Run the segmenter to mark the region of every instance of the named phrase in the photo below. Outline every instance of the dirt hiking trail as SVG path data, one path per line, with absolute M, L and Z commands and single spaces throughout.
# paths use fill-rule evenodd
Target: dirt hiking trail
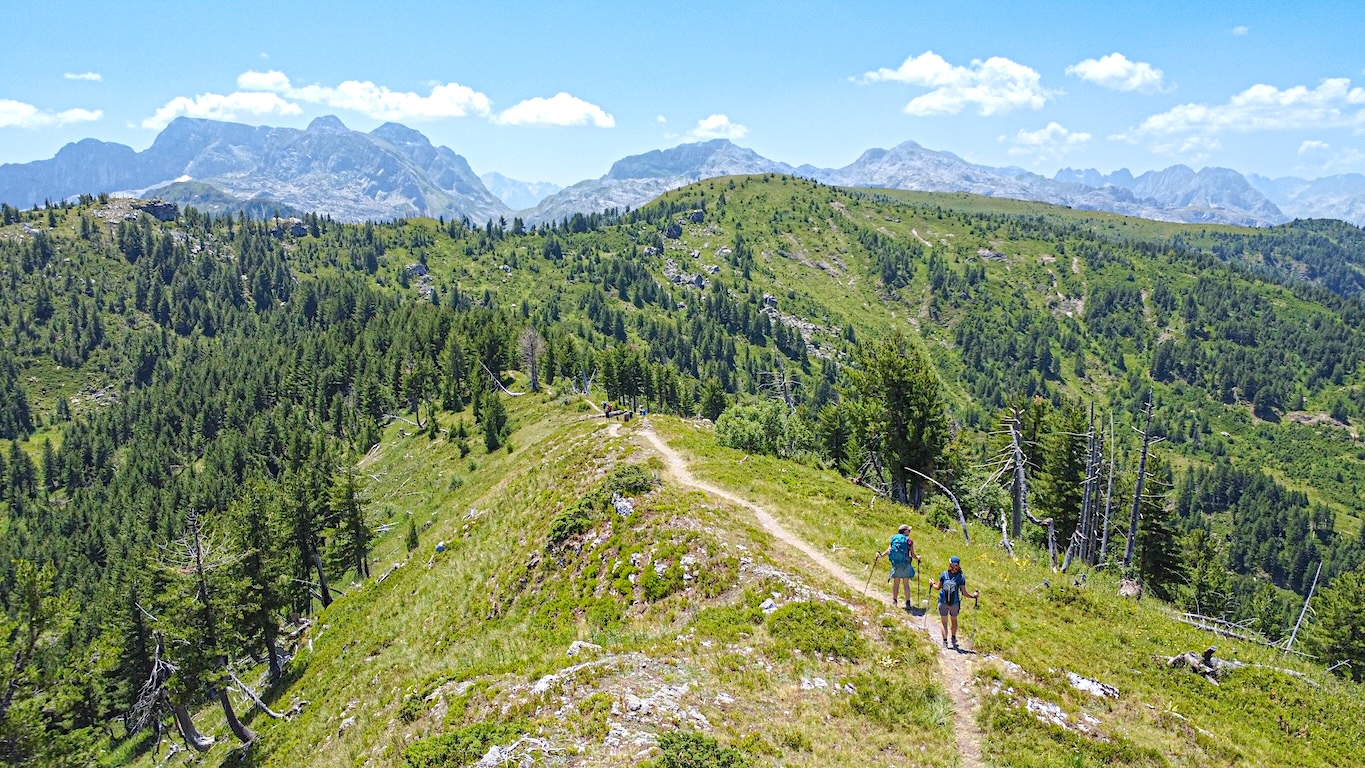
M 938 633 L 938 616 L 906 618 L 908 625 L 929 634 L 939 649 L 939 662 L 944 675 L 944 684 L 953 706 L 954 729 L 959 765 L 965 768 L 986 768 L 980 749 L 982 734 L 976 722 L 977 705 L 971 691 L 971 684 L 974 674 L 971 663 L 976 654 L 942 646 Z M 787 530 L 765 509 L 730 492 L 692 476 L 680 455 L 655 433 L 647 421 L 635 433 L 646 439 L 663 460 L 670 474 L 680 483 L 749 510 L 770 535 L 805 555 L 818 566 L 857 594 L 863 594 L 864 580 L 847 572 L 817 549 Z

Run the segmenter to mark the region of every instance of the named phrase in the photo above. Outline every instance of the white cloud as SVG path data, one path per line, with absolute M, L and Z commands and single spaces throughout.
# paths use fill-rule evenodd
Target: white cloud
M 918 116 L 956 114 L 969 105 L 976 105 L 982 116 L 999 114 L 1023 108 L 1038 110 L 1057 93 L 1041 87 L 1039 72 L 1001 56 L 972 61 L 969 66 L 954 66 L 930 51 L 907 59 L 896 69 L 883 68 L 865 73 L 860 80 L 864 83 L 895 82 L 930 88 L 929 92 L 913 99 L 903 108 L 906 113 Z
M 667 123 L 667 118 L 661 114 L 656 116 L 656 122 L 661 125 Z
M 1157 154 L 1184 159 L 1192 163 L 1200 163 L 1209 157 L 1211 153 L 1222 148 L 1221 140 L 1213 137 L 1198 135 L 1179 137 L 1173 140 L 1155 143 L 1152 147 L 1152 151 Z
M 1304 140 L 1297 151 L 1303 162 L 1295 167 L 1297 171 L 1319 174 L 1331 174 L 1358 171 L 1365 167 L 1365 152 L 1354 148 L 1347 148 L 1335 150 L 1326 142 L 1319 140 Z
M 742 139 L 747 134 L 748 130 L 746 126 L 731 122 L 727 115 L 721 114 L 714 114 L 698 121 L 697 125 L 687 132 L 683 137 L 686 141 L 702 141 L 720 138 L 734 140 Z
M 207 93 L 191 97 L 180 96 L 175 98 L 156 111 L 154 115 L 142 121 L 142 127 L 148 129 L 161 129 L 176 118 L 182 116 L 223 120 L 236 120 L 241 114 L 264 115 L 268 114 L 289 115 L 298 115 L 303 112 L 297 104 L 287 101 L 275 93 L 238 91 L 227 95 Z
M 1230 31 L 1232 35 L 1239 36 L 1243 36 L 1249 33 L 1249 29 L 1246 25 L 1239 25 L 1234 27 Z
M 271 70 L 266 72 L 248 71 L 238 76 L 237 85 L 239 89 L 250 91 L 269 91 L 281 93 L 287 92 L 290 88 L 290 81 L 284 73 L 276 70 Z
M 101 119 L 104 114 L 99 110 L 73 109 L 57 112 L 44 111 L 31 104 L 0 98 L 0 128 L 7 127 L 36 128 L 65 125 L 70 123 L 89 122 Z
M 280 94 L 292 100 L 322 104 L 328 107 L 357 112 L 378 120 L 405 121 L 431 120 L 472 115 L 487 117 L 491 114 L 491 100 L 484 94 L 454 82 L 435 85 L 428 95 L 393 90 L 368 81 L 345 81 L 334 87 L 318 85 L 295 87 L 283 73 L 272 70 L 267 72 L 248 71 L 238 77 L 239 88 Z
M 71 80 L 80 81 L 101 82 L 103 78 L 100 73 L 94 72 L 72 73 L 69 72 L 64 74 L 64 79 Z
M 1183 134 L 1198 134 L 1206 136 L 1227 132 L 1344 127 L 1365 127 L 1365 88 L 1351 86 L 1348 78 L 1336 78 L 1322 81 L 1316 88 L 1297 86 L 1282 90 L 1270 85 L 1257 84 L 1234 96 L 1226 104 L 1214 105 L 1187 103 L 1147 118 L 1128 136 L 1173 136 Z
M 1084 132 L 1072 132 L 1056 122 L 1050 122 L 1046 127 L 1033 131 L 1019 130 L 1011 141 L 1013 145 L 1008 151 L 1011 156 L 1032 157 L 1040 161 L 1059 158 L 1063 155 L 1083 148 L 1092 138 L 1091 134 Z
M 537 97 L 523 101 L 505 110 L 493 118 L 493 122 L 508 125 L 547 125 L 562 126 L 589 125 L 604 128 L 615 127 L 614 117 L 599 107 L 564 92 L 549 98 Z
M 1097 59 L 1087 59 L 1066 68 L 1066 73 L 1107 88 L 1122 91 L 1136 91 L 1144 93 L 1153 93 L 1161 90 L 1163 85 L 1163 72 L 1148 63 L 1131 61 L 1121 53 L 1116 52 Z

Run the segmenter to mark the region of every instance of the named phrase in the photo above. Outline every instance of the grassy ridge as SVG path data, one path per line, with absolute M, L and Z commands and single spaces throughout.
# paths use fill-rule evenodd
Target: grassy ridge
M 602 419 L 586 419 L 580 401 L 531 396 L 512 400 L 514 450 L 460 457 L 454 446 L 391 432 L 364 464 L 374 502 L 430 525 L 409 560 L 380 583 L 339 585 L 345 592 L 305 633 L 272 704 L 279 711 L 307 701 L 291 722 L 253 717 L 261 741 L 244 754 L 233 751 L 216 708 L 199 712 L 199 726 L 221 740 L 206 756 L 185 756 L 194 765 L 423 765 L 487 723 L 512 724 L 586 765 L 631 764 L 662 733 L 699 730 L 742 753 L 753 765 L 858 766 L 892 753 L 905 765 L 940 765 L 950 711 L 937 676 L 935 653 L 925 638 L 858 602 L 845 603 L 833 579 L 809 570 L 755 529 L 744 513 L 668 483 L 640 495 L 629 518 L 607 510 L 586 533 L 547 548 L 548 523 L 621 466 L 646 459 L 625 431 L 614 437 Z M 378 544 L 375 575 L 403 555 L 400 527 Z M 571 658 L 566 654 L 576 640 L 602 646 Z M 759 605 L 772 596 L 781 609 L 768 615 Z M 436 541 L 446 541 L 447 551 L 434 555 Z M 650 701 L 637 713 L 631 701 Z
M 1365 736 L 1365 697 L 1359 687 L 1324 677 L 1320 668 L 1261 646 L 1215 636 L 1174 621 L 1170 607 L 1150 599 L 1138 602 L 1117 598 L 1114 580 L 1100 573 L 1088 574 L 1086 586 L 1071 586 L 1072 578 L 1052 573 L 1041 554 L 1025 549 L 1012 559 L 999 548 L 999 533 L 972 524 L 973 545 L 965 547 L 960 531 L 935 531 L 915 512 L 881 502 L 836 475 L 790 462 L 742 454 L 714 445 L 707 431 L 676 420 L 654 419 L 671 444 L 692 457 L 694 473 L 760 504 L 817 547 L 833 547 L 833 556 L 848 572 L 865 573 L 872 554 L 900 521 L 910 523 L 928 575 L 943 569 L 949 554 L 961 554 L 972 588 L 982 590 L 976 646 L 979 653 L 997 655 L 1019 666 L 1019 672 L 996 666 L 984 674 L 979 690 L 988 753 L 1001 765 L 1214 765 L 1218 764 L 1336 766 L 1362 761 L 1361 738 Z M 1217 643 L 1222 657 L 1291 670 L 1295 675 L 1262 668 L 1244 668 L 1217 687 L 1185 670 L 1169 670 L 1161 658 L 1199 649 Z M 1086 738 L 1020 713 L 1018 705 L 1029 696 L 1063 706 L 1074 724 L 1084 713 L 1096 718 L 1109 743 Z M 1117 687 L 1119 700 L 1099 699 L 1072 689 L 1065 672 L 1073 672 Z M 994 680 L 1016 693 L 992 693 Z

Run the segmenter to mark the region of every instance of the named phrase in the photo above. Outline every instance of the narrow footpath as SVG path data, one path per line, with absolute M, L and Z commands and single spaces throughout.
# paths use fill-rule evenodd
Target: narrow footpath
M 906 619 L 909 625 L 929 634 L 939 649 L 939 662 L 944 675 L 944 684 L 953 705 L 954 729 L 960 766 L 964 768 L 985 768 L 980 749 L 982 734 L 976 722 L 977 705 L 971 691 L 973 653 L 942 646 L 938 633 L 938 616 L 923 618 Z M 700 480 L 691 474 L 682 458 L 645 422 L 635 433 L 645 438 L 664 461 L 670 474 L 680 483 L 749 510 L 769 534 L 805 555 L 818 566 L 858 594 L 863 594 L 864 581 L 846 571 L 815 548 L 786 529 L 765 509 L 721 488 Z

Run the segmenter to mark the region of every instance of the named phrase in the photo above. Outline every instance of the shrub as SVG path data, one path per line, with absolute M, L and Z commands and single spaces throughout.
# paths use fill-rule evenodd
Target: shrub
M 864 653 L 866 644 L 858 630 L 855 616 L 844 606 L 829 602 L 800 601 L 788 604 L 769 615 L 767 622 L 768 630 L 780 646 L 855 660 Z
M 742 751 L 729 747 L 723 747 L 714 738 L 692 731 L 678 731 L 659 735 L 658 743 L 662 754 L 649 764 L 653 768 L 747 768 L 751 763 Z
M 948 499 L 940 496 L 935 496 L 923 505 L 923 511 L 927 524 L 941 531 L 948 531 L 958 525 L 956 510 Z
M 408 768 L 461 768 L 477 761 L 495 744 L 511 744 L 528 730 L 526 721 L 517 720 L 500 723 L 479 723 L 437 736 L 415 742 L 405 750 L 404 757 Z
M 658 482 L 657 478 L 642 466 L 637 464 L 628 464 L 618 467 L 611 472 L 605 483 L 609 492 L 613 491 L 625 495 L 637 495 L 649 491 Z

